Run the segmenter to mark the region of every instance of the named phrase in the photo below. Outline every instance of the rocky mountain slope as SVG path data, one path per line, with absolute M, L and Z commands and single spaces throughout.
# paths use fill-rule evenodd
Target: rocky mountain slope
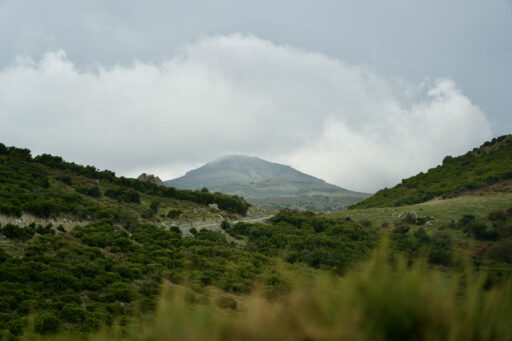
M 342 209 L 349 205 L 360 201 L 370 196 L 365 193 L 354 192 L 328 183 L 320 179 L 301 172 L 287 165 L 269 162 L 259 158 L 241 155 L 232 155 L 220 158 L 201 167 L 188 172 L 182 177 L 164 182 L 166 185 L 182 189 L 199 189 L 205 187 L 212 192 L 220 192 L 243 197 L 256 206 L 277 209 L 287 207 L 321 210 L 332 209 Z M 326 200 L 311 204 L 319 197 L 333 197 L 340 198 L 344 200 L 330 200 L 328 207 L 324 204 Z M 282 200 L 275 200 L 275 198 L 287 198 Z M 307 207 L 302 204 L 307 202 Z

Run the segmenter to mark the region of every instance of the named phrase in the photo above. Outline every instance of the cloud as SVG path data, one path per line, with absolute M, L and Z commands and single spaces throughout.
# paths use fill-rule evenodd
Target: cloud
M 251 154 L 286 163 L 333 183 L 355 190 L 373 191 L 439 163 L 446 154 L 461 154 L 492 136 L 487 116 L 465 96 L 451 80 L 443 79 L 423 84 L 397 85 L 361 66 L 353 65 L 320 54 L 280 45 L 253 36 L 234 34 L 227 36 L 206 37 L 182 48 L 175 57 L 158 63 L 136 61 L 129 65 L 100 66 L 94 71 L 80 69 L 69 60 L 63 51 L 48 52 L 41 60 L 21 59 L 0 71 L 0 134 L 3 143 L 29 147 L 36 153 L 51 152 L 76 162 L 91 164 L 131 176 L 143 171 L 156 173 L 165 178 L 177 176 L 188 168 L 229 153 Z

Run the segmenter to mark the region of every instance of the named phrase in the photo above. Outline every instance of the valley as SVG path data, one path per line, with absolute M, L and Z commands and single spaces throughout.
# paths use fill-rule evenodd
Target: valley
M 45 154 L 33 157 L 28 149 L 0 146 L 0 339 L 39 340 L 55 339 L 126 340 L 238 340 L 247 335 L 254 339 L 382 339 L 508 339 L 512 322 L 512 198 L 510 136 L 493 140 L 467 154 L 446 160 L 438 167 L 405 180 L 393 189 L 386 189 L 343 210 L 304 210 L 329 196 L 325 192 L 334 191 L 361 199 L 359 195 L 279 165 L 279 174 L 290 173 L 286 185 L 274 178 L 239 182 L 251 185 L 252 194 L 273 191 L 308 195 L 272 197 L 287 208 L 273 209 L 250 206 L 253 199 L 215 191 L 220 187 L 244 189 L 246 185 L 221 184 L 223 169 L 215 173 L 190 172 L 204 182 L 189 190 L 160 185 L 156 177 L 146 175 L 138 180 L 116 176 L 113 172 L 70 163 L 57 156 Z M 272 171 L 264 161 L 249 159 L 258 165 L 252 173 L 238 169 L 239 174 L 256 178 Z M 238 156 L 228 162 L 240 163 Z M 312 194 L 321 189 L 324 195 Z

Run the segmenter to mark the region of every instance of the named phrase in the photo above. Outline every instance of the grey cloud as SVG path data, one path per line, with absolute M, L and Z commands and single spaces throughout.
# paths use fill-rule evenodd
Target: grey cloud
M 40 60 L 25 59 L 0 70 L 0 134 L 4 143 L 30 147 L 35 153 L 50 152 L 78 162 L 92 164 L 132 176 L 143 171 L 156 173 L 165 178 L 179 175 L 188 168 L 230 152 L 257 155 L 275 161 L 288 162 L 302 170 L 342 186 L 357 190 L 373 191 L 395 183 L 403 177 L 436 164 L 447 154 L 461 153 L 492 136 L 489 121 L 485 114 L 462 93 L 453 81 L 444 79 L 419 85 L 398 86 L 368 69 L 320 54 L 277 44 L 249 35 L 233 34 L 207 37 L 183 47 L 175 57 L 156 63 L 137 61 L 127 65 L 101 66 L 94 70 L 85 71 L 71 62 L 62 50 L 48 53 Z M 402 99 L 401 90 L 415 93 L 406 101 Z

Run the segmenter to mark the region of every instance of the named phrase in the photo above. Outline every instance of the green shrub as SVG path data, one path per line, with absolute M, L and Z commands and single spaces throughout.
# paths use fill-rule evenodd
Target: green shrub
M 41 312 L 36 316 L 35 321 L 35 331 L 38 333 L 43 335 L 50 334 L 57 332 L 60 326 L 60 321 L 53 313 L 49 312 Z
M 181 210 L 171 210 L 167 213 L 167 217 L 171 219 L 173 219 L 178 218 L 181 214 L 182 213 Z
M 1 227 L 0 232 L 6 237 L 10 239 L 20 240 L 22 241 L 26 241 L 32 238 L 35 232 L 32 228 L 28 227 L 21 227 L 11 224 L 6 224 L 2 229 Z
M 475 239 L 482 240 L 495 240 L 499 237 L 496 231 L 488 229 L 487 225 L 483 223 L 475 222 L 468 226 L 466 232 L 470 235 L 472 235 Z
M 228 222 L 230 221 L 224 220 L 220 223 L 222 224 L 220 225 L 223 230 L 229 230 L 231 228 L 231 224 Z
M 504 262 L 512 265 L 512 239 L 505 240 L 494 243 L 491 247 L 487 252 L 488 257 L 498 262 Z
M 96 186 L 92 186 L 94 187 L 80 187 L 76 188 L 76 191 L 85 195 L 91 196 L 92 197 L 97 198 L 101 197 L 101 193 L 100 189 Z
M 473 214 L 465 214 L 458 220 L 457 225 L 459 228 L 463 228 L 474 222 L 476 218 Z
M 506 215 L 505 211 L 501 210 L 494 210 L 496 211 L 491 211 L 488 215 L 489 220 L 494 221 L 501 221 L 506 220 Z
M 63 307 L 61 313 L 63 319 L 69 322 L 74 323 L 79 323 L 83 321 L 86 315 L 86 311 L 79 306 L 76 302 L 69 302 L 71 303 L 66 303 Z

